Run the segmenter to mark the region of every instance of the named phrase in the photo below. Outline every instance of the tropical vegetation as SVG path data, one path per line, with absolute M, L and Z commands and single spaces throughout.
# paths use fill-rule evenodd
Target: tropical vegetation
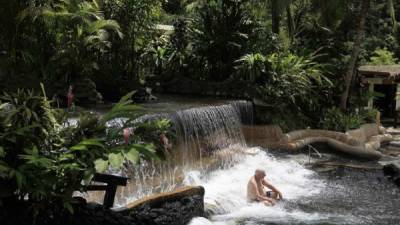
M 158 138 L 168 132 L 170 124 L 167 120 L 148 121 L 140 124 L 132 123 L 140 114 L 140 108 L 132 102 L 142 89 L 146 92 L 193 94 L 241 98 L 259 102 L 267 109 L 257 122 L 279 124 L 286 130 L 307 127 L 333 129 L 342 131 L 355 128 L 375 117 L 376 111 L 364 109 L 369 99 L 380 95 L 371 92 L 359 82 L 360 78 L 356 72 L 359 65 L 388 65 L 400 63 L 400 2 L 391 0 L 30 0 L 0 1 L 0 184 L 7 184 L 1 194 L 19 200 L 27 199 L 35 203 L 47 205 L 62 202 L 66 208 L 70 208 L 72 191 L 84 190 L 94 173 L 147 159 L 162 158 L 167 151 Z M 71 124 L 66 109 L 73 94 L 77 106 L 92 106 L 101 102 L 114 103 L 113 108 L 103 116 L 87 113 L 80 114 L 77 124 Z M 120 127 L 109 127 L 110 121 L 122 117 L 127 118 Z M 185 92 L 172 84 L 189 85 Z M 124 131 L 132 135 L 128 142 L 123 140 Z M 207 89 L 207 93 L 195 91 Z
M 130 99 L 133 93 L 124 96 L 109 112 L 102 116 L 90 113 L 82 113 L 75 124 L 68 119 L 64 111 L 53 108 L 44 91 L 40 93 L 20 89 L 14 93 L 4 93 L 0 98 L 0 181 L 2 188 L 1 197 L 9 200 L 7 204 L 12 204 L 12 200 L 27 200 L 35 204 L 34 213 L 38 214 L 41 209 L 62 203 L 68 210 L 73 211 L 71 204 L 73 200 L 72 195 L 74 191 L 85 191 L 88 185 L 96 172 L 103 172 L 109 169 L 118 169 L 125 165 L 136 164 L 141 160 L 149 160 L 160 159 L 164 154 L 163 146 L 158 143 L 158 137 L 148 138 L 149 135 L 157 135 L 158 131 L 167 131 L 170 125 L 167 121 L 153 122 L 156 124 L 145 124 L 148 129 L 147 136 L 138 134 L 133 135 L 124 141 L 123 134 L 125 129 L 133 129 L 144 126 L 139 123 L 132 123 L 140 114 L 140 107 L 133 104 Z M 108 124 L 118 118 L 125 118 L 124 122 L 116 127 Z

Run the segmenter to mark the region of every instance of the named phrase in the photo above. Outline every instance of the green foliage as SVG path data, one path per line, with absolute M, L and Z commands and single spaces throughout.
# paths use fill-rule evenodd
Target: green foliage
M 283 54 L 271 54 L 265 58 L 266 72 L 260 81 L 259 79 L 260 84 L 257 90 L 258 97 L 270 106 L 270 109 L 276 114 L 274 120 L 286 121 L 288 114 L 294 115 L 292 119 L 298 123 L 287 128 L 293 128 L 311 125 L 312 118 L 317 117 L 327 94 L 332 85 L 331 81 L 323 74 L 324 69 L 324 65 L 314 62 L 315 56 L 307 56 L 303 57 L 289 53 Z
M 23 21 L 28 17 L 34 20 L 38 19 L 42 20 L 49 32 L 55 36 L 52 42 L 54 49 L 54 53 L 49 60 L 48 74 L 53 74 L 52 78 L 59 79 L 59 77 L 54 77 L 54 74 L 60 76 L 65 79 L 64 71 L 67 71 L 67 80 L 74 81 L 77 77 L 91 75 L 93 71 L 99 69 L 96 58 L 96 56 L 100 56 L 111 46 L 111 42 L 108 40 L 109 32 L 114 32 L 121 38 L 123 37 L 119 24 L 114 20 L 106 20 L 97 1 L 69 0 L 65 0 L 42 6 L 30 7 L 20 12 L 18 17 L 19 21 Z
M 109 63 L 113 66 L 113 72 L 123 73 L 127 75 L 129 79 L 133 80 L 142 78 L 144 70 L 140 57 L 144 50 L 153 39 L 154 35 L 154 25 L 159 13 L 160 7 L 160 1 L 146 0 L 123 0 L 119 1 L 109 0 L 105 0 L 103 6 L 106 16 L 117 21 L 118 21 L 125 36 L 121 43 L 112 47 L 109 55 L 110 59 Z
M 343 112 L 338 108 L 334 107 L 327 110 L 324 114 L 321 121 L 323 130 L 324 129 L 344 132 L 353 129 L 359 128 L 362 124 L 373 122 L 376 117 L 377 110 L 356 110 L 353 112 Z
M 162 134 L 169 138 L 170 143 L 174 142 L 176 138 L 172 129 L 170 120 L 165 119 L 158 120 L 152 120 L 142 123 L 135 127 L 135 134 L 140 138 L 140 142 L 149 142 L 154 143 L 157 150 L 157 154 L 160 158 L 164 158 L 168 154 L 169 146 L 165 146 L 166 143 L 163 143 L 163 140 L 161 140 Z
M 154 69 L 150 71 L 160 80 L 168 81 L 175 76 L 184 75 L 186 72 L 189 63 L 190 57 L 191 52 L 189 48 L 189 42 L 188 37 L 189 29 L 187 21 L 179 19 L 174 22 L 174 32 L 169 35 L 165 35 L 161 37 L 156 41 L 152 42 L 150 46 L 144 51 L 143 58 L 147 59 L 146 64 L 148 67 Z M 197 67 L 194 68 L 197 70 Z
M 398 60 L 398 59 L 394 57 L 394 53 L 389 51 L 385 48 L 383 49 L 376 49 L 374 52 L 374 56 L 371 57 L 370 60 L 369 64 L 372 65 L 392 65 L 397 64 Z
M 220 81 L 225 80 L 231 76 L 234 70 L 234 65 L 235 61 L 245 54 L 249 46 L 249 36 L 254 30 L 254 23 L 251 16 L 247 11 L 246 6 L 246 0 L 213 0 L 201 5 L 196 11 L 196 15 L 194 19 L 193 29 L 191 41 L 192 41 L 193 53 L 199 58 L 196 65 L 198 69 L 203 68 L 202 78 L 211 80 Z
M 37 0 L 33 1 L 1 1 L 0 9 L 0 89 L 11 89 L 24 86 L 37 89 L 40 80 L 51 85 L 53 92 L 63 93 L 72 80 L 90 76 L 107 100 L 117 101 L 121 95 L 142 85 L 168 84 L 170 80 L 185 76 L 198 80 L 213 82 L 224 81 L 246 83 L 255 90 L 252 97 L 259 97 L 272 106 L 277 115 L 276 120 L 285 121 L 279 117 L 289 111 L 294 121 L 302 121 L 308 125 L 320 117 L 323 107 L 330 107 L 336 104 L 343 85 L 343 77 L 350 58 L 357 26 L 355 17 L 359 15 L 360 1 L 330 0 L 284 0 L 280 1 L 242 0 L 170 0 L 166 1 L 142 0 Z M 395 64 L 400 56 L 400 34 L 396 28 L 396 16 L 400 10 L 398 0 L 373 1 L 366 22 L 365 36 L 358 64 Z M 98 123 L 103 123 L 105 119 L 98 121 L 94 115 L 82 115 L 80 127 L 90 126 L 88 133 Z M 362 95 L 361 87 L 354 86 L 350 101 L 359 104 L 357 95 Z M 165 32 L 155 28 L 159 24 L 170 24 L 173 20 L 174 30 Z M 136 107 L 119 105 L 128 111 Z M 140 115 L 139 111 L 135 110 L 132 117 Z M 119 115 L 126 113 L 119 110 Z M 112 131 L 109 135 L 119 133 Z
M 321 72 L 323 65 L 313 62 L 312 58 L 301 57 L 290 53 L 285 54 L 272 54 L 266 57 L 266 63 L 268 68 L 268 72 L 264 78 L 266 82 L 263 86 L 260 87 L 259 92 L 263 99 L 268 100 L 275 99 L 273 100 L 276 104 L 280 104 L 283 102 L 290 105 L 297 105 L 297 103 L 308 102 L 310 95 L 314 94 L 312 89 L 316 86 L 326 85 L 328 88 L 331 84 L 330 80 L 325 77 Z
M 255 53 L 257 54 L 247 54 L 242 57 L 238 60 L 235 61 L 240 65 L 234 67 L 241 72 L 239 73 L 242 74 L 241 78 L 244 78 L 252 82 L 256 79 L 260 77 L 262 73 L 265 73 L 265 64 L 266 60 L 264 56 L 259 53 Z
M 52 108 L 45 95 L 36 94 L 31 91 L 20 90 L 12 94 L 5 93 L 0 98 L 0 179 L 9 184 L 9 193 L 13 193 L 14 197 L 48 206 L 52 204 L 63 203 L 68 209 L 72 200 L 72 193 L 77 190 L 85 191 L 84 184 L 88 184 L 96 171 L 103 172 L 109 167 L 116 169 L 120 168 L 124 162 L 137 163 L 142 159 L 157 159 L 155 146 L 149 142 L 139 141 L 141 137 L 132 137 L 130 143 L 123 143 L 121 134 L 125 126 L 114 128 L 109 133 L 106 123 L 122 116 L 126 117 L 130 121 L 136 118 L 138 107 L 131 104 L 130 98 L 133 93 L 127 95 L 106 114 L 101 119 L 96 115 L 88 113 L 81 115 L 76 126 L 66 126 L 67 122 L 63 113 Z M 167 122 L 159 121 L 160 125 L 155 127 L 162 129 Z

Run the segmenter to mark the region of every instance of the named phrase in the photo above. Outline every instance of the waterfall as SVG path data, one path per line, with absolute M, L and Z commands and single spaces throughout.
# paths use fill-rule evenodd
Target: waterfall
M 196 161 L 202 163 L 202 159 L 211 155 L 222 149 L 226 149 L 235 145 L 241 147 L 247 146 L 241 128 L 241 124 L 242 118 L 251 117 L 252 119 L 252 110 L 247 109 L 249 105 L 244 101 L 238 101 L 225 105 L 194 108 L 176 112 L 171 117 L 177 133 L 180 156 L 180 161 L 183 162 L 185 167 L 190 167 Z
M 129 177 L 128 185 L 122 188 L 117 194 L 116 205 L 123 205 L 128 202 L 156 193 L 170 191 L 182 185 L 185 179 L 185 173 L 190 170 L 195 170 L 202 174 L 202 175 L 211 171 L 231 166 L 235 160 L 235 151 L 239 151 L 246 146 L 245 140 L 241 127 L 242 123 L 251 123 L 253 119 L 253 115 L 252 104 L 246 101 L 233 101 L 226 104 L 220 105 L 186 109 L 167 114 L 146 115 L 137 121 L 143 121 L 164 118 L 170 119 L 176 132 L 177 142 L 172 151 L 165 161 L 159 162 L 143 162 L 139 165 L 131 166 L 129 170 L 121 174 Z

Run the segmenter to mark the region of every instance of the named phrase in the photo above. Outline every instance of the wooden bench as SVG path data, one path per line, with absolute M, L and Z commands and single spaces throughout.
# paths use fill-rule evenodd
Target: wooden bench
M 115 194 L 116 194 L 117 186 L 126 186 L 128 178 L 113 175 L 103 174 L 96 173 L 93 178 L 92 181 L 104 183 L 106 183 L 106 185 L 91 185 L 87 186 L 86 190 L 89 191 L 105 191 L 104 199 L 103 202 L 103 206 L 106 208 L 110 208 L 113 206 L 114 202 Z

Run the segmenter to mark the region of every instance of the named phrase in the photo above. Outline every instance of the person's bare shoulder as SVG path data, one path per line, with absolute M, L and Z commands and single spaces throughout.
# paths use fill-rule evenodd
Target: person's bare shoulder
M 257 187 L 257 183 L 255 179 L 254 178 L 253 176 L 249 181 L 248 183 L 250 186 L 250 183 L 252 187 Z

